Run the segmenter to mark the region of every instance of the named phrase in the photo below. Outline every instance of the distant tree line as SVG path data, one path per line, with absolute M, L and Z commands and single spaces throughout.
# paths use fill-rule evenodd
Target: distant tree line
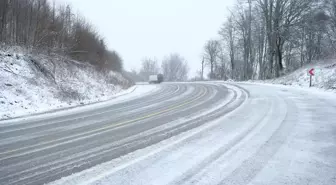
M 144 81 L 147 81 L 149 76 L 151 75 L 155 75 L 160 73 L 164 76 L 164 81 L 186 81 L 188 80 L 188 76 L 189 68 L 186 60 L 180 55 L 176 53 L 174 53 L 167 56 L 163 59 L 163 60 L 161 64 L 161 68 L 159 67 L 159 63 L 157 59 L 155 58 L 147 58 L 143 59 L 141 68 L 139 73 L 139 77 L 140 75 Z M 135 73 L 137 72 L 132 72 Z
M 39 50 L 46 50 L 49 52 L 55 52 L 67 55 L 73 59 L 90 63 L 102 70 L 109 70 L 122 71 L 122 60 L 118 53 L 114 51 L 108 51 L 106 46 L 104 40 L 85 19 L 78 15 L 75 15 L 69 5 L 62 6 L 56 6 L 55 3 L 49 3 L 52 1 L 42 0 L 0 0 L 0 43 L 8 45 L 17 45 Z
M 232 79 L 239 80 L 275 78 L 292 71 L 306 64 L 317 60 L 321 60 L 335 57 L 336 45 L 336 0 L 237 0 L 236 5 L 229 10 L 230 14 L 225 21 L 219 31 L 220 39 L 209 40 L 204 47 L 204 56 L 201 72 L 206 65 L 210 70 L 209 78 L 214 79 Z M 204 73 L 199 73 L 202 77 Z

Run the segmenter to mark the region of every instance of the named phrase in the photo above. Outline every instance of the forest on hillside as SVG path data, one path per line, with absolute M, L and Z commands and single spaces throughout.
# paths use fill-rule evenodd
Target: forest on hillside
M 55 1 L 39 0 L 0 0 L 0 42 L 2 47 L 7 46 L 21 46 L 28 49 L 31 52 L 39 52 L 56 53 L 70 57 L 72 59 L 89 63 L 95 66 L 100 70 L 108 70 L 121 71 L 123 67 L 121 58 L 117 52 L 108 50 L 103 37 L 99 35 L 92 25 L 89 24 L 81 15 L 75 14 L 70 5 L 56 5 Z
M 304 65 L 316 61 L 329 59 L 335 57 L 336 45 L 336 0 L 237 0 L 234 6 L 227 10 L 231 13 L 226 19 L 218 31 L 220 39 L 211 39 L 205 43 L 202 64 L 198 74 L 200 78 L 204 78 L 204 67 L 210 68 L 209 79 L 232 79 L 236 80 L 265 79 L 275 78 L 287 73 L 291 72 Z

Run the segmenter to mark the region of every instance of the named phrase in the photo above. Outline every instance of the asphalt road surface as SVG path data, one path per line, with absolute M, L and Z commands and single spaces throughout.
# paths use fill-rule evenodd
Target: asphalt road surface
M 303 90 L 251 84 L 226 84 L 217 82 L 207 83 L 166 83 L 158 85 L 157 90 L 139 97 L 95 109 L 33 121 L 25 121 L 9 124 L 0 124 L 0 184 L 29 184 L 33 185 L 48 183 L 79 172 L 84 174 L 74 177 L 70 176 L 54 183 L 63 184 L 259 184 L 336 184 L 336 98 L 329 94 L 314 94 Z M 119 161 L 106 168 L 114 170 L 99 176 L 82 171 L 131 154 L 134 156 Z

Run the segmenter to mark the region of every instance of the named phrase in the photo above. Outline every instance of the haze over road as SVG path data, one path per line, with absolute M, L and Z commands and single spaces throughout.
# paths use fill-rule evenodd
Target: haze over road
M 69 176 L 53 183 L 54 184 L 257 184 L 336 184 L 336 122 L 336 98 L 324 93 L 316 94 L 303 90 L 282 87 L 250 84 L 227 84 L 220 82 L 208 82 L 206 83 L 166 83 L 159 85 L 153 90 L 140 96 L 122 100 L 93 109 L 36 120 L 29 119 L 17 122 L 0 124 L 0 184 L 44 184 Z

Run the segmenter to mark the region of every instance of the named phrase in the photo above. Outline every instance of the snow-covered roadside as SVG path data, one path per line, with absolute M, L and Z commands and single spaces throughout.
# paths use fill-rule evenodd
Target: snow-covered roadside
M 89 104 L 72 107 L 69 107 L 61 109 L 56 109 L 56 110 L 43 113 L 40 113 L 22 117 L 5 120 L 0 121 L 0 124 L 12 124 L 19 123 L 23 121 L 28 122 L 37 121 L 48 118 L 49 119 L 56 118 L 62 115 L 63 116 L 74 114 L 81 112 L 93 110 L 119 103 L 137 98 L 159 90 L 160 88 L 159 86 L 153 85 L 134 85 L 128 89 L 115 94 L 115 95 L 110 97 L 110 100 L 96 102 Z
M 126 93 L 133 89 L 126 90 L 133 84 L 120 74 L 116 72 L 103 73 L 99 72 L 92 66 L 86 63 L 71 60 L 62 56 L 52 54 L 48 55 L 38 54 L 33 55 L 25 53 L 23 49 L 18 49 L 12 48 L 5 51 L 0 49 L 0 120 L 19 117 L 73 107 L 109 100 L 113 98 L 119 93 Z
M 313 94 L 317 96 L 321 96 L 326 97 L 335 98 L 336 94 L 335 96 L 336 91 L 334 90 L 329 90 L 313 87 L 292 86 L 288 85 L 276 84 L 261 82 L 254 82 L 250 81 L 248 82 L 236 82 L 236 84 L 247 85 L 253 85 L 268 86 L 271 88 L 276 88 L 281 89 L 285 91 L 292 91 L 300 93 L 304 93 L 306 94 L 308 93 Z
M 310 69 L 314 69 L 315 74 L 312 78 L 312 87 L 309 89 L 322 89 L 326 91 L 336 92 L 336 60 L 331 60 L 327 61 L 318 61 L 317 63 L 313 64 L 307 65 L 291 73 L 286 75 L 279 78 L 267 80 L 251 80 L 248 82 L 253 82 L 271 84 L 279 84 L 289 86 L 293 86 L 307 88 L 309 87 L 310 76 L 309 78 L 308 72 Z

